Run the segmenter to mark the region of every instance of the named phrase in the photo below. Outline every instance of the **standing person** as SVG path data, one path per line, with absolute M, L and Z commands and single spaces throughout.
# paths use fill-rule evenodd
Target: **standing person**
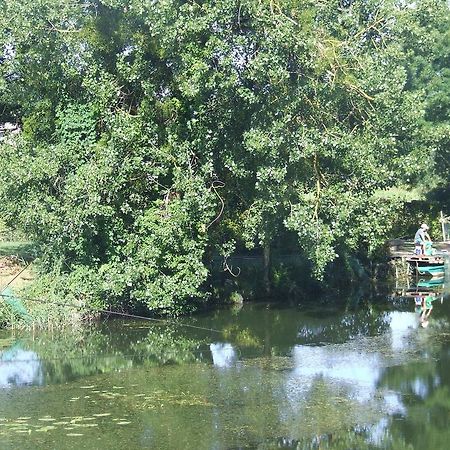
M 421 255 L 425 254 L 425 245 L 427 241 L 431 242 L 431 239 L 428 233 L 429 228 L 427 224 L 423 223 L 417 231 L 414 238 L 415 248 L 415 254 Z

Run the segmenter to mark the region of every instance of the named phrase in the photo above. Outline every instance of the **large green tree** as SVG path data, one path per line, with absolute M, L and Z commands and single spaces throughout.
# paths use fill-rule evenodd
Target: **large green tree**
M 288 230 L 297 232 L 300 251 L 311 261 L 314 276 L 321 279 L 329 262 L 349 252 L 371 255 L 385 238 L 396 203 L 377 194 L 411 175 L 424 156 L 422 94 L 408 87 L 405 12 L 395 1 L 225 0 L 186 1 L 98 0 L 91 1 L 1 0 L 1 103 L 15 109 L 23 131 L 19 139 L 5 139 L 1 146 L 0 210 L 10 224 L 19 224 L 39 245 L 42 252 L 42 270 L 72 293 L 121 303 L 125 299 L 175 313 L 187 309 L 203 296 L 210 254 L 220 251 L 227 256 L 235 246 L 263 248 L 268 259 L 271 246 Z M 418 19 L 410 13 L 411 24 Z
M 417 93 L 423 100 L 424 115 L 422 124 L 426 138 L 426 152 L 432 157 L 428 166 L 420 165 L 416 168 L 416 181 L 426 193 L 434 189 L 438 192 L 443 189 L 439 205 L 440 209 L 445 209 L 450 213 L 450 204 L 448 200 L 450 173 L 450 36 L 450 23 L 449 4 L 444 0 L 424 0 L 411 7 L 404 7 L 399 16 L 399 27 L 402 31 L 403 38 L 402 43 L 405 56 L 405 66 L 408 76 L 406 87 L 408 91 Z

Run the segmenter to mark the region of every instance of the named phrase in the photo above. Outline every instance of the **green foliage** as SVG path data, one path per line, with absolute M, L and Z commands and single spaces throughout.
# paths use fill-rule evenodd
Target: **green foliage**
M 313 278 L 322 279 L 330 263 L 345 252 L 373 257 L 393 228 L 400 203 L 395 199 L 379 200 L 376 193 L 401 184 L 413 184 L 423 179 L 419 166 L 429 173 L 433 158 L 447 160 L 447 112 L 448 6 L 440 0 L 422 0 L 404 8 L 393 0 L 382 2 L 371 0 L 343 2 L 225 0 L 196 3 L 97 0 L 93 2 L 2 1 L 0 48 L 3 54 L 0 65 L 0 103 L 17 112 L 23 131 L 20 137 L 0 143 L 0 211 L 8 225 L 19 225 L 40 248 L 43 283 L 70 293 L 71 297 L 92 295 L 94 304 L 133 306 L 141 304 L 153 310 L 176 314 L 191 309 L 207 297 L 205 290 L 211 254 L 227 251 L 230 241 L 236 249 L 267 249 L 277 244 L 290 231 L 297 233 L 300 252 L 311 262 Z M 434 135 L 429 133 L 430 120 L 441 122 Z M 449 165 L 438 166 L 444 178 Z
M 0 302 L 0 327 L 2 328 L 7 326 L 10 327 L 15 325 L 20 322 L 20 317 L 17 313 L 11 306 L 11 305 L 5 302 L 4 302 L 3 297 Z
M 421 176 L 422 183 L 418 179 L 418 183 L 431 190 L 448 189 L 449 171 L 449 155 L 450 97 L 450 73 L 449 69 L 450 57 L 449 47 L 450 33 L 450 18 L 448 2 L 441 0 L 424 0 L 417 3 L 416 8 L 406 8 L 402 13 L 400 25 L 406 38 L 403 42 L 404 51 L 408 59 L 406 66 L 408 74 L 408 90 L 418 93 L 423 99 L 423 106 L 425 113 L 424 131 L 426 138 L 426 146 L 424 150 L 432 155 L 433 159 L 427 166 L 421 164 L 418 168 L 418 172 Z M 445 201 L 440 204 L 448 212 L 449 204 Z

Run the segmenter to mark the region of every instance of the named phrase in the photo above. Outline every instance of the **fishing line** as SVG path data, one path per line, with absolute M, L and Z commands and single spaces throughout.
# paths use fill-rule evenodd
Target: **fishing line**
M 0 289 L 0 293 L 4 293 L 2 292 L 19 276 L 28 268 L 30 264 L 26 264 L 9 282 L 4 286 Z
M 135 319 L 154 322 L 158 322 L 164 324 L 170 324 L 206 331 L 218 333 L 222 334 L 223 332 L 216 329 L 198 326 L 187 324 L 181 322 L 177 322 L 166 319 L 160 319 L 115 311 L 99 309 L 94 309 L 87 306 L 87 308 L 92 312 L 102 313 L 103 314 L 114 315 L 131 319 Z M 82 310 L 82 307 L 71 303 L 64 303 L 53 301 L 48 301 L 41 299 L 30 297 L 22 297 L 22 300 L 34 302 L 48 305 L 52 305 L 64 307 L 71 307 L 78 310 Z M 0 297 L 14 299 L 15 297 L 11 295 L 0 293 Z

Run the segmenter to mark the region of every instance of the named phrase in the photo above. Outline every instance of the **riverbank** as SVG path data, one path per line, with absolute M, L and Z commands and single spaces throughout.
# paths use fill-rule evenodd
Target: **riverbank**
M 7 286 L 8 292 L 2 293 L 14 297 L 13 303 L 19 302 L 21 311 L 15 311 L 15 307 L 3 297 L 0 304 L 0 328 L 58 328 L 68 326 L 82 326 L 85 322 L 99 317 L 103 311 L 111 309 L 120 313 L 137 314 L 141 316 L 152 316 L 156 311 L 147 310 L 143 305 L 127 306 L 123 303 L 112 306 L 107 302 L 108 296 L 101 297 L 102 304 L 93 302 L 94 297 L 89 291 L 89 279 L 84 276 L 76 279 L 75 287 L 80 286 L 80 279 L 83 279 L 83 290 L 73 288 L 68 279 L 56 284 L 53 274 L 41 275 L 37 278 L 30 269 L 24 267 L 32 261 L 29 256 L 30 243 L 0 243 L 0 286 L 3 290 Z M 229 258 L 228 264 L 238 272 L 239 276 L 229 276 L 216 261 L 210 266 L 211 276 L 210 282 L 205 288 L 209 295 L 208 301 L 197 302 L 194 310 L 184 312 L 184 316 L 194 311 L 199 314 L 228 305 L 241 307 L 243 303 L 259 302 L 263 300 L 289 305 L 302 304 L 312 297 L 331 290 L 335 294 L 353 295 L 372 290 L 369 277 L 357 260 L 347 261 L 346 272 L 339 271 L 341 276 L 336 275 L 336 270 L 329 271 L 335 276 L 329 279 L 329 284 L 321 286 L 317 283 L 313 283 L 309 276 L 310 268 L 306 260 L 297 254 L 273 256 L 269 274 L 270 282 L 270 291 L 261 281 L 264 277 L 264 262 L 262 256 L 236 256 Z M 352 282 L 341 284 L 344 278 Z
M 205 287 L 211 297 L 204 303 L 199 302 L 195 311 L 200 313 L 226 305 L 236 306 L 265 299 L 282 304 L 302 304 L 318 294 L 325 295 L 342 295 L 360 297 L 379 290 L 374 284 L 396 274 L 396 279 L 400 279 L 399 274 L 401 270 L 392 264 L 395 258 L 394 249 L 390 247 L 390 252 L 383 262 L 379 263 L 371 275 L 368 268 L 355 258 L 342 258 L 329 270 L 327 282 L 322 285 L 312 282 L 308 275 L 311 269 L 305 259 L 298 254 L 273 256 L 269 273 L 270 292 L 261 281 L 264 277 L 264 261 L 262 256 L 234 256 L 229 258 L 227 262 L 240 276 L 231 276 L 223 270 L 219 259 L 214 260 L 210 268 L 211 274 L 210 282 Z M 109 296 L 103 295 L 100 299 L 100 303 L 95 303 L 89 288 L 88 278 L 82 274 L 76 279 L 75 288 L 66 280 L 58 284 L 51 273 L 37 278 L 29 266 L 35 256 L 32 244 L 28 242 L 4 242 L 0 243 L 0 284 L 1 292 L 9 296 L 0 299 L 0 327 L 27 328 L 57 328 L 69 325 L 81 326 L 88 320 L 98 318 L 104 310 L 112 309 L 121 313 L 133 313 L 142 316 L 153 315 L 140 304 L 133 308 L 129 303 L 127 308 L 124 302 L 111 307 Z M 402 240 L 400 251 L 405 250 L 405 244 Z M 78 289 L 82 280 L 83 290 Z M 19 309 L 14 308 L 18 301 Z M 390 257 L 391 264 L 386 264 Z

